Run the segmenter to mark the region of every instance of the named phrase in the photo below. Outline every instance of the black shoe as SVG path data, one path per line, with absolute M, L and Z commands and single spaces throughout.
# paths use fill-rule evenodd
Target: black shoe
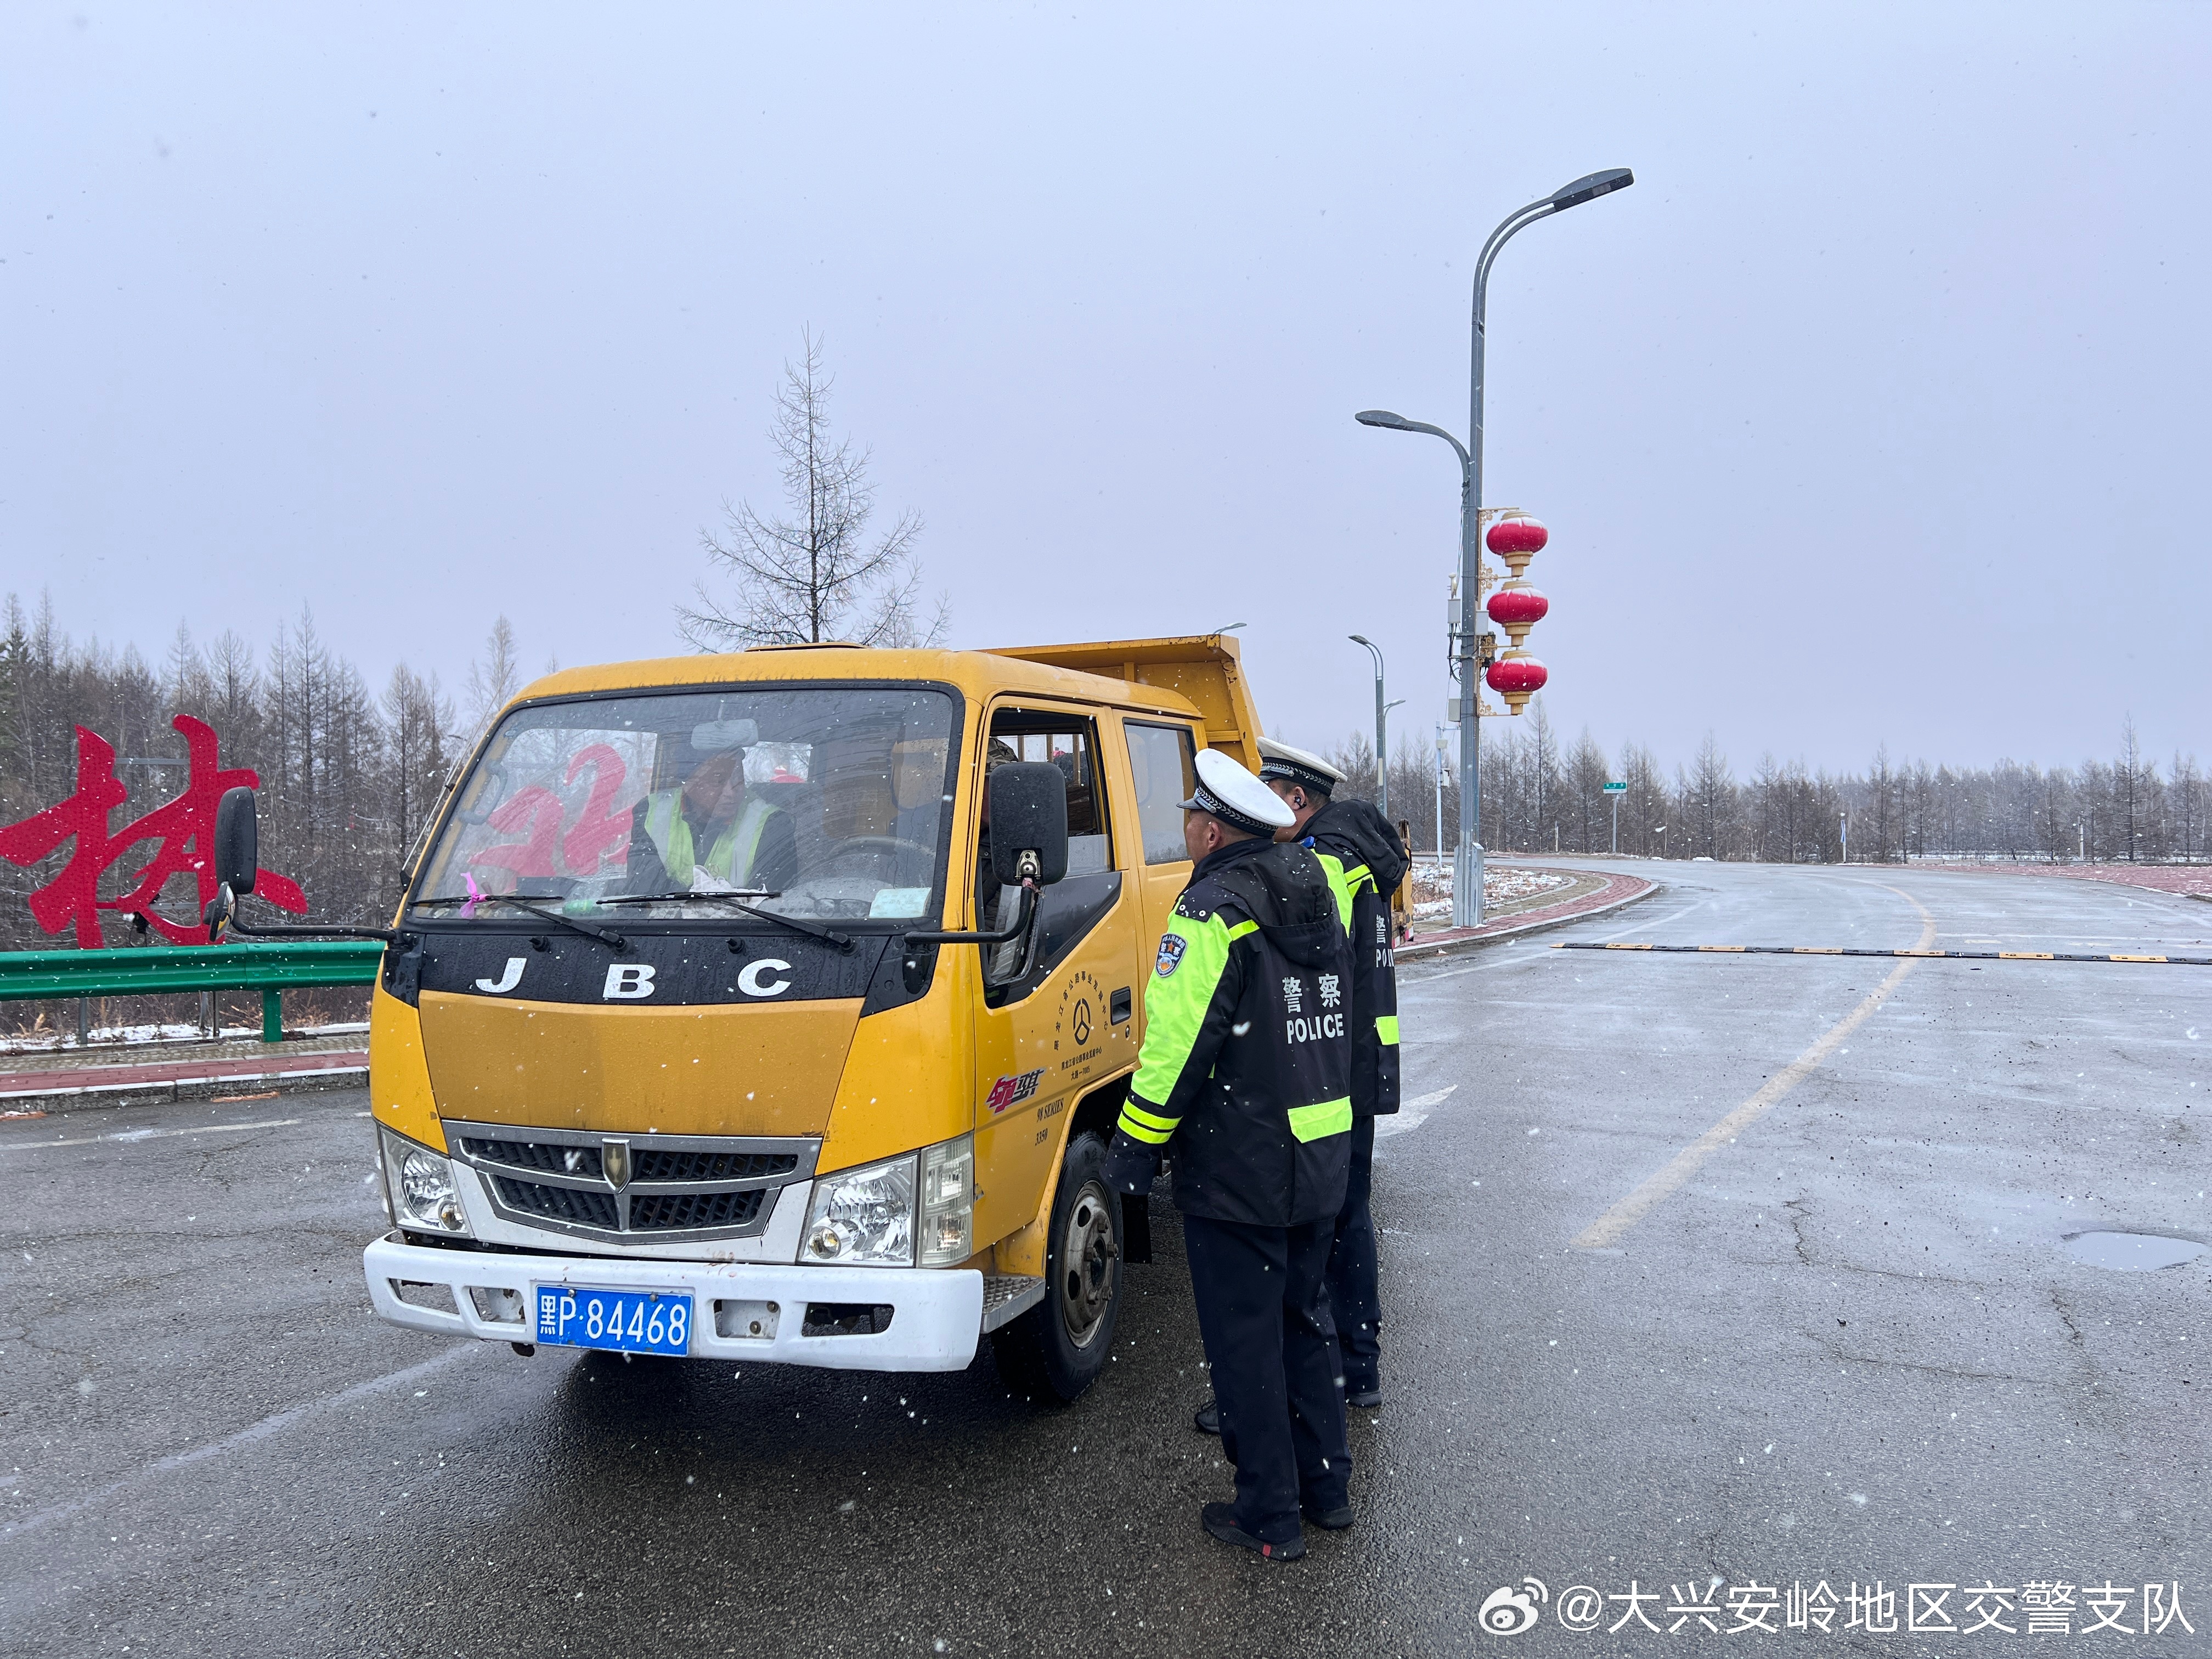
M 1346 1395 L 1347 1406 L 1370 1410 L 1377 1408 L 1382 1402 L 1382 1396 L 1378 1389 L 1372 1387 L 1366 1387 L 1348 1389 Z
M 1218 1436 L 1221 1433 L 1218 1401 L 1210 1400 L 1194 1413 L 1193 1421 L 1197 1431 L 1206 1435 Z
M 1302 1504 L 1301 1512 L 1305 1520 L 1326 1530 L 1337 1531 L 1350 1528 L 1354 1523 L 1354 1511 L 1347 1504 L 1339 1508 L 1322 1510 Z
M 1302 1536 L 1279 1542 L 1267 1542 L 1243 1531 L 1236 1523 L 1232 1504 L 1217 1502 L 1203 1505 L 1200 1522 L 1207 1533 L 1218 1540 L 1254 1551 L 1266 1559 L 1279 1561 L 1298 1560 L 1305 1555 L 1305 1547 Z

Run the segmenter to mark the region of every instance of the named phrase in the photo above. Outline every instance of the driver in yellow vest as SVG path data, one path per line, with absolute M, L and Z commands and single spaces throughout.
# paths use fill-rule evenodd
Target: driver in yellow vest
M 716 886 L 780 892 L 797 874 L 796 845 L 789 814 L 746 788 L 741 750 L 733 748 L 708 756 L 677 788 L 650 792 L 634 808 L 628 885 L 641 891 L 654 892 Z

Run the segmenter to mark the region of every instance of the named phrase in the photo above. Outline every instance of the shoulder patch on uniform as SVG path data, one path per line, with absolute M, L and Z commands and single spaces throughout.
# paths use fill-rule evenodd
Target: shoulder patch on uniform
M 1176 969 L 1188 946 L 1188 942 L 1182 935 L 1170 933 L 1164 935 L 1159 944 L 1155 969 L 1156 975 L 1164 977 L 1171 975 Z

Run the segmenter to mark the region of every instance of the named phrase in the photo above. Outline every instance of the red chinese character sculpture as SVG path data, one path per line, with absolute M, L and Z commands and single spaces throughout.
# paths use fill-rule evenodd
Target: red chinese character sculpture
M 189 715 L 178 715 L 172 727 L 185 738 L 190 760 L 185 791 L 110 835 L 112 810 L 126 800 L 126 789 L 115 775 L 113 747 L 86 727 L 76 726 L 78 754 L 76 792 L 59 804 L 0 830 L 0 856 L 21 866 L 34 864 L 74 838 L 70 858 L 52 880 L 29 896 L 30 910 L 42 929 L 52 935 L 74 923 L 80 947 L 96 948 L 102 944 L 99 910 L 143 915 L 164 938 L 176 944 L 206 944 L 206 931 L 196 922 L 177 924 L 154 915 L 151 908 L 169 880 L 180 873 L 197 877 L 198 908 L 214 897 L 219 884 L 211 854 L 217 804 L 226 789 L 258 785 L 258 775 L 250 769 L 220 767 L 217 736 L 209 726 Z M 132 848 L 151 839 L 159 845 L 131 890 L 105 901 L 97 894 L 100 878 Z M 258 872 L 255 895 L 297 915 L 308 908 L 303 890 L 289 878 L 264 870 Z

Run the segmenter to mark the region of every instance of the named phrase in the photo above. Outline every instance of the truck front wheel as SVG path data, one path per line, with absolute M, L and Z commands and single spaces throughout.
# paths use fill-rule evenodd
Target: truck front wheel
M 993 1334 L 994 1358 L 1006 1378 L 1031 1397 L 1046 1392 L 1063 1401 L 1073 1401 L 1096 1380 L 1110 1357 L 1121 1279 L 1121 1201 L 1100 1176 L 1106 1144 L 1096 1132 L 1074 1136 L 1065 1153 L 1050 1218 L 1046 1267 L 1046 1292 L 1042 1303 Z

